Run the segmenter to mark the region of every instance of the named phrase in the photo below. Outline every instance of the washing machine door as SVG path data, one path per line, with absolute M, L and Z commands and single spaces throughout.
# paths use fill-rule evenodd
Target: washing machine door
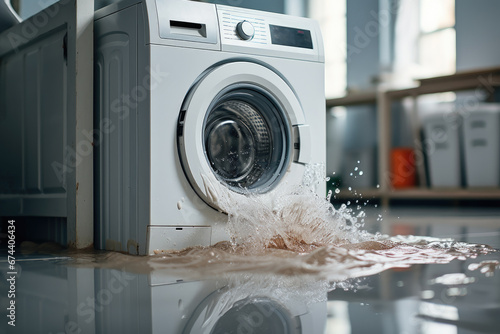
M 192 88 L 186 98 L 179 116 L 177 132 L 179 154 L 184 171 L 191 185 L 198 195 L 209 205 L 220 210 L 210 195 L 204 182 L 207 176 L 213 175 L 224 185 L 226 190 L 241 193 L 265 193 L 276 187 L 291 171 L 296 163 L 307 163 L 310 152 L 310 138 L 302 109 L 298 100 L 292 89 L 277 73 L 260 64 L 240 61 L 220 65 L 206 72 Z

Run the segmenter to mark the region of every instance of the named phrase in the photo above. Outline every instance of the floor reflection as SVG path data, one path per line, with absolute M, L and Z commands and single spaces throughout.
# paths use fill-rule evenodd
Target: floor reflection
M 475 259 L 455 260 L 447 264 L 437 264 L 415 265 L 410 268 L 389 270 L 366 278 L 359 284 L 359 289 L 346 291 L 339 289 L 330 292 L 328 296 L 328 318 L 325 333 L 434 333 L 441 334 L 498 333 L 500 326 L 500 254 L 496 252 Z M 385 230 L 390 231 L 405 231 L 412 233 L 437 237 L 451 237 L 458 241 L 487 244 L 500 250 L 500 226 L 498 218 L 485 217 L 481 219 L 475 219 L 467 216 L 457 217 L 444 223 L 438 218 L 431 218 L 416 214 L 412 214 L 406 217 L 399 213 L 387 216 Z
M 297 277 L 281 277 L 245 274 L 227 276 L 217 279 L 193 281 L 180 279 L 176 276 L 144 274 L 134 274 L 111 269 L 72 267 L 63 259 L 56 260 L 39 259 L 18 262 L 16 306 L 16 328 L 8 327 L 5 322 L 1 324 L 2 332 L 15 333 L 218 333 L 274 333 L 278 334 L 325 333 L 327 284 L 316 281 L 311 282 Z

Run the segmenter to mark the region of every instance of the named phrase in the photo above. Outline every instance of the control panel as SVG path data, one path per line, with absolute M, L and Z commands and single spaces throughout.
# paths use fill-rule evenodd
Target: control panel
M 316 21 L 311 19 L 221 5 L 186 1 L 155 1 L 157 12 L 157 24 L 152 23 L 152 27 L 158 26 L 158 34 L 160 39 L 156 43 L 182 46 L 186 47 L 193 46 L 242 54 L 263 55 L 301 60 L 324 62 L 322 40 L 319 26 Z
M 243 53 L 259 54 L 306 60 L 322 61 L 323 47 L 319 27 L 316 22 L 310 19 L 252 10 L 220 5 L 216 5 L 219 24 L 221 47 L 223 51 L 232 51 Z

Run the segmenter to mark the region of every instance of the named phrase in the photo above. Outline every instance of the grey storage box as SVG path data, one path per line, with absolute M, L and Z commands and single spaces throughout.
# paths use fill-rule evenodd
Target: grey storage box
M 424 118 L 423 123 L 424 141 L 423 146 L 427 158 L 430 186 L 434 188 L 457 188 L 461 186 L 461 160 L 459 135 L 460 131 L 459 126 L 460 122 L 458 122 L 459 116 L 455 113 L 453 104 L 435 105 L 432 114 Z
M 500 104 L 481 104 L 472 111 L 463 117 L 464 150 L 466 167 L 466 182 L 468 187 L 496 187 L 500 186 Z

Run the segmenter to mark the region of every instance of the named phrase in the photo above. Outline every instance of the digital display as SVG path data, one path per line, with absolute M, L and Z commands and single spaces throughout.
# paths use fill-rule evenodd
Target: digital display
M 271 37 L 272 44 L 304 48 L 313 49 L 313 45 L 311 36 L 311 32 L 308 30 L 287 27 L 272 25 L 270 25 L 270 29 Z

